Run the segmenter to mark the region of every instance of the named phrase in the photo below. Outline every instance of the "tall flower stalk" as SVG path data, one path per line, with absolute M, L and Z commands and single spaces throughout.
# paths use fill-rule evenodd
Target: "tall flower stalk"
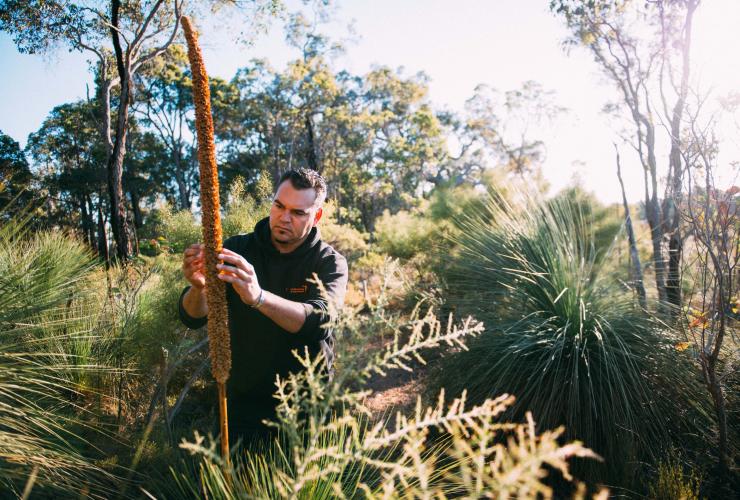
M 222 249 L 222 232 L 221 225 L 218 174 L 215 153 L 214 130 L 211 112 L 209 82 L 197 36 L 188 17 L 183 17 L 182 21 L 188 48 L 188 56 L 191 67 L 192 75 L 200 172 L 203 240 L 205 248 L 205 270 L 208 311 L 208 331 L 212 373 L 218 384 L 221 439 L 221 450 L 224 457 L 228 460 L 229 451 L 227 406 L 225 384 L 228 379 L 231 366 L 231 353 L 225 285 L 218 277 L 218 255 Z

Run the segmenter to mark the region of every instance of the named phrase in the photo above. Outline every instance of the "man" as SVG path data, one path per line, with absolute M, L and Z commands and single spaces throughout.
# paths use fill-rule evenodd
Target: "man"
M 303 355 L 305 345 L 314 357 L 322 350 L 330 368 L 333 358 L 333 339 L 331 331 L 322 327 L 329 319 L 327 301 L 321 297 L 317 285 L 308 282 L 316 272 L 333 303 L 341 306 L 345 296 L 348 271 L 346 259 L 330 246 L 321 241 L 317 226 L 322 216 L 322 205 L 326 195 L 326 182 L 317 172 L 305 169 L 287 171 L 279 181 L 268 218 L 259 221 L 252 233 L 231 237 L 225 241 L 220 255 L 219 278 L 226 282 L 232 355 L 232 367 L 227 389 L 231 443 L 240 437 L 247 439 L 258 438 L 267 434 L 261 420 L 274 417 L 277 400 L 273 397 L 276 374 L 282 377 L 303 368 L 290 351 L 297 350 Z M 179 303 L 180 318 L 185 325 L 194 329 L 206 325 L 208 308 L 206 304 L 203 245 L 197 244 L 185 249 L 182 267 L 185 277 L 191 285 L 184 290 Z

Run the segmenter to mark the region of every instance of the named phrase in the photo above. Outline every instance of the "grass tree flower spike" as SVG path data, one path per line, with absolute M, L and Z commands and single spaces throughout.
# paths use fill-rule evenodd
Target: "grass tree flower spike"
M 221 226 L 218 173 L 215 154 L 214 131 L 210 102 L 210 92 L 208 78 L 197 38 L 197 33 L 193 28 L 189 18 L 184 16 L 182 22 L 188 49 L 188 56 L 191 67 L 192 75 L 200 172 L 203 239 L 205 247 L 205 267 L 208 310 L 208 331 L 212 373 L 218 384 L 221 421 L 222 453 L 228 458 L 228 430 L 226 406 L 225 384 L 229 376 L 231 365 L 231 353 L 225 283 L 218 279 L 217 256 L 222 248 L 222 230 Z
M 200 169 L 203 240 L 205 247 L 205 262 L 208 311 L 208 331 L 212 373 L 218 383 L 225 383 L 229 376 L 231 364 L 231 356 L 225 284 L 217 278 L 218 253 L 222 250 L 222 235 L 220 215 L 219 184 L 215 154 L 214 131 L 210 103 L 210 93 L 207 75 L 198 43 L 197 34 L 188 18 L 183 16 L 183 25 L 186 37 L 193 81 L 193 95 L 195 107 L 199 165 Z

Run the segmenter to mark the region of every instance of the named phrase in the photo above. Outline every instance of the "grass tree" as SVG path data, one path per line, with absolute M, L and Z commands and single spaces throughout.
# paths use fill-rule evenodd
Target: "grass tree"
M 75 402 L 81 400 L 84 376 L 100 370 L 89 350 L 95 333 L 89 326 L 96 313 L 85 294 L 85 281 L 94 269 L 94 260 L 84 244 L 57 233 L 39 233 L 31 235 L 26 232 L 27 217 L 12 218 L 0 227 L 0 489 L 27 498 L 31 491 L 43 490 L 55 495 L 79 495 L 84 489 L 93 499 L 110 495 L 111 478 L 80 450 L 90 447 L 93 428 L 84 421 L 85 410 Z
M 589 477 L 618 483 L 631 482 L 638 462 L 653 455 L 688 425 L 681 412 L 698 404 L 688 359 L 676 350 L 667 329 L 650 317 L 608 276 L 608 258 L 602 257 L 594 245 L 594 228 L 579 205 L 566 197 L 545 201 L 520 193 L 510 202 L 491 197 L 482 216 L 462 220 L 448 277 L 451 304 L 484 320 L 488 329 L 465 350 L 448 357 L 437 372 L 435 384 L 456 391 L 467 388 L 474 403 L 505 392 L 515 395 L 514 414 L 532 411 L 546 428 L 565 424 L 567 438 L 578 438 L 605 458 L 605 465 L 588 462 Z

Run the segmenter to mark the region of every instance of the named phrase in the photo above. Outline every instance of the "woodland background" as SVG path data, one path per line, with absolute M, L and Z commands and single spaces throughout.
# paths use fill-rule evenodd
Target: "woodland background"
M 568 47 L 588 53 L 614 90 L 608 112 L 621 124 L 614 134 L 614 179 L 622 184 L 622 160 L 636 159 L 645 174 L 641 200 L 605 205 L 578 184 L 551 193 L 540 171 L 547 145 L 535 133 L 565 111 L 552 92 L 533 80 L 507 92 L 479 85 L 461 113 L 441 109 L 429 98 L 427 77 L 381 66 L 361 75 L 333 69 L 334 55 L 345 48 L 320 32 L 331 11 L 329 2 L 304 3 L 319 15 L 313 19 L 276 1 L 0 1 L 0 26 L 24 53 L 46 53 L 63 48 L 87 52 L 95 84 L 86 99 L 55 106 L 22 150 L 15 139 L 0 133 L 0 478 L 9 497 L 238 498 L 291 497 L 569 496 L 616 495 L 657 498 L 728 498 L 738 489 L 737 446 L 738 193 L 733 178 L 738 164 L 722 160 L 716 128 L 721 118 L 738 116 L 739 94 L 715 95 L 694 84 L 691 59 L 693 17 L 703 4 L 698 0 L 551 0 L 548 8 L 569 30 Z M 321 235 L 350 260 L 349 302 L 336 316 L 338 377 L 328 383 L 317 374 L 318 361 L 305 358 L 306 372 L 278 383 L 280 437 L 262 449 L 235 449 L 230 466 L 215 452 L 215 389 L 209 375 L 205 331 L 190 332 L 177 321 L 176 301 L 185 283 L 179 270 L 182 249 L 201 238 L 191 79 L 178 16 L 187 14 L 203 20 L 215 12 L 243 18 L 286 39 L 301 56 L 278 69 L 265 60 L 247 60 L 231 79 L 210 78 L 225 236 L 248 232 L 268 213 L 275 180 L 287 169 L 306 166 L 322 173 L 330 187 Z

